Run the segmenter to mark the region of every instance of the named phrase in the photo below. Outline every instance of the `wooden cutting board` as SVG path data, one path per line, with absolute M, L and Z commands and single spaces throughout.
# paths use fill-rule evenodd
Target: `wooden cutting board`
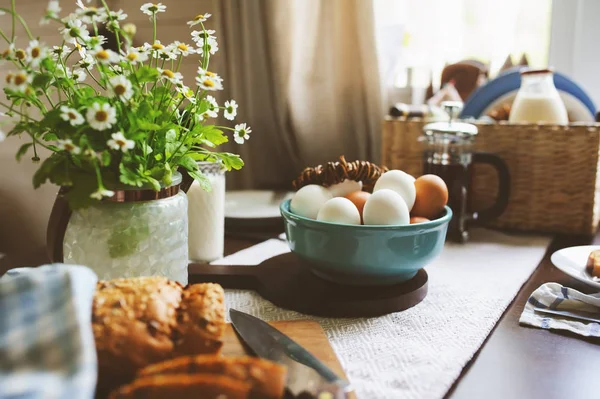
M 348 380 L 336 355 L 324 331 L 317 322 L 304 320 L 298 321 L 281 321 L 271 322 L 270 324 L 288 336 L 314 355 L 338 375 L 344 379 Z M 229 324 L 226 329 L 224 336 L 224 344 L 222 354 L 226 356 L 237 356 L 248 355 L 248 353 L 235 332 L 231 324 Z M 349 397 L 355 399 L 354 393 L 351 393 Z

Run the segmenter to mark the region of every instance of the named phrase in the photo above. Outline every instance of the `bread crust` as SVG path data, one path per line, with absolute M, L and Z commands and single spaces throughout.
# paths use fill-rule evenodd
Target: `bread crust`
M 590 253 L 586 266 L 586 269 L 588 273 L 594 277 L 596 277 L 600 278 L 600 250 L 595 250 Z

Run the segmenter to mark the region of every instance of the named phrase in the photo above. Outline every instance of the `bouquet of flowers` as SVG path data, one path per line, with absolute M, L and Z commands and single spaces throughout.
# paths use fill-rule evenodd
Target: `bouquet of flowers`
M 228 141 L 227 131 L 231 132 L 235 141 L 240 144 L 249 138 L 251 130 L 245 123 L 237 124 L 234 128 L 214 125 L 208 122 L 222 111 L 225 119 L 234 120 L 238 106 L 234 100 L 226 101 L 222 107 L 209 93 L 223 89 L 222 78 L 209 70 L 209 59 L 219 50 L 214 31 L 203 26 L 210 14 L 198 15 L 189 22 L 192 44 L 176 41 L 168 45 L 157 39 L 157 16 L 166 10 L 166 5 L 150 3 L 142 5 L 141 11 L 148 15 L 153 26 L 153 41 L 137 47 L 132 44 L 136 26 L 124 22 L 127 16 L 123 11 L 111 11 L 105 1 L 97 8 L 77 0 L 77 10 L 61 19 L 59 1 L 50 1 L 41 23 L 60 23 L 61 41 L 52 47 L 46 46 L 33 36 L 24 20 L 15 10 L 15 0 L 11 0 L 11 8 L 0 8 L 0 14 L 12 19 L 12 34 L 0 29 L 0 35 L 7 43 L 7 49 L 0 53 L 0 60 L 14 64 L 14 71 L 5 76 L 6 86 L 4 90 L 7 100 L 0 100 L 0 104 L 13 127 L 8 136 L 26 134 L 32 139 L 21 146 L 17 153 L 17 160 L 32 150 L 34 162 L 41 162 L 38 151 L 41 146 L 52 153 L 42 161 L 32 181 L 36 188 L 47 181 L 67 188 L 66 197 L 72 209 L 88 206 L 103 198 L 112 196 L 115 188 L 123 185 L 158 190 L 171 183 L 173 174 L 179 168 L 185 169 L 206 190 L 211 189 L 208 180 L 199 170 L 197 161 L 219 162 L 228 170 L 242 168 L 243 162 L 237 154 L 215 151 L 216 147 Z M 184 58 L 196 54 L 200 56 L 195 88 L 186 86 L 179 70 Z M 31 40 L 26 48 L 19 48 L 15 43 L 15 25 L 21 23 Z M 107 38 L 98 33 L 104 30 L 116 39 L 116 50 L 108 49 Z

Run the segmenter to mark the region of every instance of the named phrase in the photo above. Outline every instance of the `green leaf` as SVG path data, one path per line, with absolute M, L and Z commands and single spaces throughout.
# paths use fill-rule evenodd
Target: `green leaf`
M 209 178 L 202 173 L 202 172 L 198 170 L 196 171 L 188 171 L 188 173 L 194 180 L 198 182 L 201 188 L 206 191 L 209 192 L 213 189 L 212 188 Z
M 243 161 L 238 154 L 226 153 L 216 153 L 215 155 L 219 157 L 223 162 L 223 164 L 228 171 L 232 170 L 232 169 L 236 170 L 240 170 L 244 165 Z
M 213 147 L 223 144 L 229 141 L 227 136 L 220 130 L 212 126 L 211 127 L 203 132 L 203 136 L 204 140 L 212 144 L 212 148 Z
M 17 152 L 16 157 L 16 158 L 19 162 L 24 154 L 25 155 L 30 147 L 34 144 L 32 143 L 26 143 L 22 145 Z
M 106 150 L 101 153 L 101 160 L 102 166 L 109 166 L 111 162 L 111 155 L 109 151 Z
M 175 129 L 170 129 L 166 132 L 165 137 L 167 142 L 174 142 L 177 138 L 177 133 Z
M 188 155 L 186 155 L 178 159 L 178 165 L 186 169 L 189 175 L 195 179 L 205 191 L 211 191 L 211 186 L 210 181 L 199 169 L 197 162 L 193 160 L 193 158 Z
M 61 153 L 54 153 L 42 163 L 38 170 L 35 173 L 33 177 L 33 182 L 34 188 L 38 188 L 49 179 L 55 169 L 66 161 L 66 156 Z
M 32 86 L 35 88 L 46 89 L 51 80 L 53 79 L 52 75 L 46 74 L 36 74 L 32 82 Z
M 16 124 L 13 128 L 8 134 L 8 136 L 11 136 L 18 135 L 29 130 L 29 127 L 27 123 L 19 122 L 21 123 Z
M 93 174 L 84 172 L 79 170 L 73 170 L 70 177 L 72 182 L 70 187 L 65 196 L 71 209 L 74 210 L 87 207 L 98 202 L 93 199 L 89 196 L 98 189 L 95 176 Z
M 54 141 L 58 140 L 58 136 L 56 134 L 52 133 L 46 133 L 43 137 L 44 140 L 47 141 Z
M 158 130 L 162 127 L 160 125 L 141 119 L 137 121 L 138 128 L 142 130 L 152 131 L 153 130 Z
M 120 175 L 119 178 L 120 182 L 129 185 L 138 187 L 142 187 L 144 183 L 144 178 L 137 173 L 138 172 L 127 167 L 122 163 L 119 166 Z
M 154 68 L 148 67 L 149 66 L 144 66 L 139 69 L 135 73 L 137 80 L 140 84 L 142 83 L 153 82 L 157 80 L 159 75 L 158 71 Z

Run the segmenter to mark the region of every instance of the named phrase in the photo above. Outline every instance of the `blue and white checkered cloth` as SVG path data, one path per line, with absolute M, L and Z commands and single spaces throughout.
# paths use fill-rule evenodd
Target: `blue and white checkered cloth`
M 594 337 L 600 337 L 600 323 L 589 321 L 581 321 L 548 314 L 540 313 L 534 311 L 535 307 L 546 309 L 576 312 L 581 312 L 600 313 L 600 293 L 589 295 L 584 294 L 574 289 L 563 286 L 557 283 L 546 283 L 541 286 L 532 293 L 526 304 L 520 319 L 520 323 L 544 329 L 549 329 L 566 330 L 583 336 Z
M 94 397 L 97 374 L 97 362 L 91 322 L 91 308 L 97 277 L 90 269 L 80 266 L 55 264 L 33 268 L 10 269 L 0 280 L 0 398 L 21 399 L 90 399 Z

